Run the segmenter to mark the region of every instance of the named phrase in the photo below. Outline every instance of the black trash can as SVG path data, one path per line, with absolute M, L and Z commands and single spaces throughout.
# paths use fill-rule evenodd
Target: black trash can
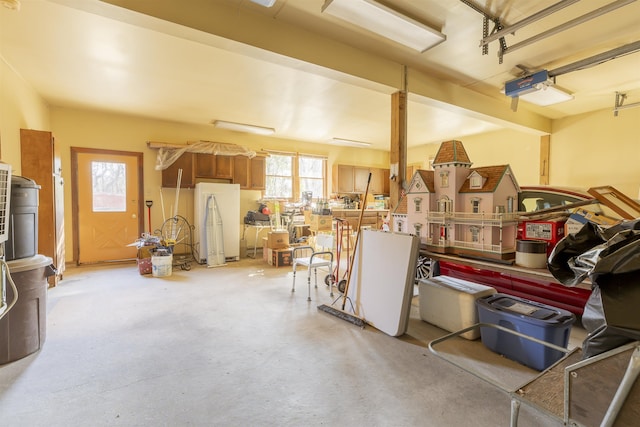
M 8 232 L 8 239 L 5 245 L 5 252 L 7 261 L 35 256 L 38 252 L 38 216 L 39 192 L 40 186 L 36 184 L 34 180 L 19 176 L 12 176 L 10 206 Z
M 22 358 L 39 350 L 44 343 L 46 336 L 46 304 L 48 283 L 47 277 L 55 274 L 51 258 L 39 254 L 35 256 L 7 262 L 10 274 L 18 292 L 18 300 L 12 308 L 0 321 L 0 364 L 11 362 Z M 15 298 L 13 289 L 7 282 L 7 302 L 10 303 Z

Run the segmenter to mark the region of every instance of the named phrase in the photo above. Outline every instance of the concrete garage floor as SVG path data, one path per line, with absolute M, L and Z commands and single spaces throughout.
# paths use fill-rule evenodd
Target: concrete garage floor
M 0 366 L 0 420 L 4 426 L 340 426 L 509 426 L 510 395 L 430 353 L 426 343 L 447 333 L 420 320 L 416 296 L 413 301 L 408 333 L 398 338 L 387 336 L 369 325 L 363 329 L 316 309 L 318 304 L 332 302 L 325 284 L 312 291 L 313 302 L 307 303 L 306 277 L 299 274 L 296 293 L 291 294 L 291 267 L 273 268 L 260 260 L 244 259 L 216 269 L 193 265 L 190 271 L 175 270 L 169 278 L 140 277 L 134 264 L 68 269 L 60 286 L 48 290 L 46 342 L 41 350 L 18 361 Z M 451 344 L 484 360 L 483 366 L 516 385 L 522 385 L 537 373 L 485 350 L 480 341 L 471 342 L 461 339 Z M 519 426 L 554 426 L 562 424 L 523 404 L 519 419 Z M 571 344 L 579 346 L 585 331 L 574 327 Z

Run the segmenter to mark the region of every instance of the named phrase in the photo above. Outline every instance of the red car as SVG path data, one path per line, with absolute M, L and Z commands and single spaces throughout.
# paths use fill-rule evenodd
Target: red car
M 585 304 L 591 292 L 590 286 L 587 282 L 575 287 L 568 287 L 561 284 L 555 279 L 547 269 L 533 269 L 498 263 L 490 261 L 469 259 L 455 256 L 427 253 L 421 255 L 436 261 L 431 263 L 431 270 L 434 275 L 445 275 L 491 286 L 499 292 L 521 297 L 570 311 L 578 315 L 582 315 Z M 542 186 L 521 187 L 519 199 L 520 210 L 528 212 L 594 199 L 591 195 L 584 190 Z M 600 210 L 599 205 L 595 204 L 585 207 L 591 210 Z M 522 234 L 522 226 L 519 231 Z

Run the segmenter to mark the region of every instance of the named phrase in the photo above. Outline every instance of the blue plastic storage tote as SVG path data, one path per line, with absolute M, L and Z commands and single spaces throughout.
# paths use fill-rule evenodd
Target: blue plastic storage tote
M 567 347 L 571 327 L 575 320 L 575 316 L 571 312 L 536 302 L 500 293 L 475 300 L 478 310 L 479 322 L 484 323 L 495 324 L 561 347 Z M 493 351 L 534 369 L 542 371 L 563 357 L 564 353 L 515 335 L 491 327 L 481 327 L 481 339 L 483 344 Z

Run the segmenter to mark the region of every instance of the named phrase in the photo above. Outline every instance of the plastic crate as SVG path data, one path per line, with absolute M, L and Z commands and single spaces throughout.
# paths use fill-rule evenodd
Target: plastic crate
M 496 293 L 495 288 L 447 276 L 436 276 L 431 279 L 419 279 L 419 308 L 421 319 L 450 332 L 454 332 L 478 323 L 478 316 L 475 302 L 477 298 L 488 296 Z M 480 331 L 476 329 L 465 333 L 459 336 L 470 340 L 474 340 L 480 337 Z
M 569 338 L 571 327 L 575 320 L 575 316 L 570 312 L 547 305 L 505 294 L 498 293 L 476 300 L 480 322 L 498 325 L 558 346 L 566 348 Z M 563 357 L 564 353 L 540 344 L 494 328 L 481 327 L 481 340 L 486 347 L 510 359 L 537 370 L 542 371 Z

